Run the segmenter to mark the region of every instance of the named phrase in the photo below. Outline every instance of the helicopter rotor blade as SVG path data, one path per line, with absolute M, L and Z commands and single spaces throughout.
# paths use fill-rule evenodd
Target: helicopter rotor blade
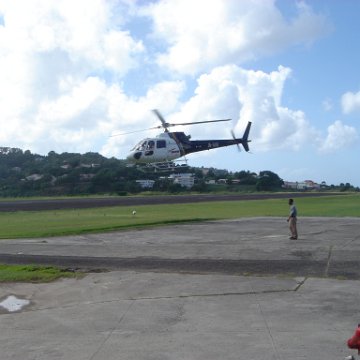
M 143 130 L 139 130 L 123 133 L 118 133 L 108 136 L 111 137 L 122 136 L 134 133 L 142 132 L 148 130 L 146 129 L 141 129 Z
M 232 119 L 218 119 L 214 120 L 209 120 L 205 121 L 191 122 L 182 123 L 170 124 L 166 124 L 170 127 L 171 126 L 176 126 L 189 125 L 200 124 L 207 123 L 218 122 L 229 121 Z
M 167 129 L 169 127 L 186 125 L 190 125 L 207 123 L 216 122 L 230 121 L 232 119 L 221 119 L 202 121 L 194 122 L 176 123 L 177 124 L 168 123 L 157 109 L 152 109 L 153 113 L 157 116 L 160 121 L 161 121 L 163 128 Z
M 164 128 L 166 132 L 167 130 L 167 128 L 170 124 L 167 123 L 161 114 L 157 109 L 154 109 L 153 112 L 158 118 L 161 121 L 162 125 L 160 125 L 144 129 L 132 131 L 130 132 L 115 134 L 114 134 L 109 137 L 121 136 L 135 133 L 142 132 L 150 130 L 159 129 Z
M 157 109 L 154 109 L 152 110 L 153 112 L 158 118 L 161 122 L 162 123 L 162 127 L 167 128 L 169 125 L 165 120 L 163 116 L 161 114 Z
M 150 128 L 132 131 L 130 132 L 114 134 L 109 137 L 121 136 L 136 133 L 151 130 L 164 128 L 165 132 L 168 132 L 168 127 L 180 126 L 187 125 L 202 124 L 206 123 L 219 122 L 229 121 L 232 119 L 220 119 L 203 121 L 193 122 L 189 122 L 172 124 L 167 122 L 166 121 L 162 115 L 157 109 L 152 109 L 153 113 L 157 116 L 161 123 L 161 125 L 155 126 Z
M 163 127 L 160 125 L 154 127 L 138 130 L 133 131 L 124 133 L 119 133 L 111 135 L 109 136 L 112 137 L 121 136 L 130 134 L 142 132 L 155 129 L 159 129 Z

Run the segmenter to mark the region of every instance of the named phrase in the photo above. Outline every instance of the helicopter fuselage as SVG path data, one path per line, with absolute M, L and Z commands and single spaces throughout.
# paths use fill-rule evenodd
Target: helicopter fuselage
M 160 134 L 154 138 L 146 138 L 139 142 L 130 152 L 127 157 L 127 162 L 136 164 L 166 163 L 182 157 L 188 154 L 232 145 L 242 144 L 245 150 L 249 152 L 248 141 L 249 143 L 248 136 L 250 129 L 251 123 L 249 123 L 244 134 L 243 138 L 224 139 L 214 140 L 197 140 L 191 141 L 189 136 L 182 132 L 165 132 Z
M 154 138 L 148 138 L 144 139 L 137 144 L 130 152 L 126 158 L 128 162 L 136 164 L 161 163 L 164 162 L 168 162 L 178 158 L 182 156 L 180 149 L 178 145 L 174 139 L 169 136 L 169 133 L 163 133 Z

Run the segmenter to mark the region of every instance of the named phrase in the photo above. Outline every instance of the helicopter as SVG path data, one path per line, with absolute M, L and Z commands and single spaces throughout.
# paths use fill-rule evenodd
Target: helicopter
M 157 169 L 170 169 L 176 166 L 174 162 L 175 159 L 184 158 L 186 162 L 185 156 L 192 153 L 233 145 L 237 145 L 240 151 L 240 143 L 247 153 L 249 150 L 249 144 L 250 140 L 248 138 L 252 122 L 248 122 L 242 138 L 236 138 L 233 131 L 231 131 L 232 139 L 191 140 L 191 136 L 187 135 L 183 132 L 173 132 L 169 131 L 170 127 L 185 125 L 190 125 L 229 121 L 232 119 L 223 119 L 173 124 L 166 122 L 160 112 L 154 108 L 153 113 L 157 116 L 161 123 L 161 125 L 146 129 L 148 130 L 164 128 L 164 132 L 158 135 L 154 138 L 145 138 L 132 148 L 126 158 L 127 161 L 130 166 L 137 165 L 143 165 Z M 124 135 L 124 133 L 111 136 Z M 139 130 L 132 133 L 145 130 L 140 130 Z M 180 166 L 188 166 L 186 164 Z

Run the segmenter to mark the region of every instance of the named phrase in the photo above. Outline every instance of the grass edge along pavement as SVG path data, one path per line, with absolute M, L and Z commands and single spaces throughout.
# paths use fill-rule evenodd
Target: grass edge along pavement
M 119 230 L 124 230 L 139 227 L 157 226 L 190 222 L 265 216 L 286 217 L 288 213 L 287 199 L 269 199 L 265 200 L 205 202 L 199 203 L 152 205 L 135 206 L 136 214 L 133 214 L 134 207 L 125 206 L 117 207 L 67 210 L 58 210 L 27 212 L 6 212 L 0 213 L 0 239 L 29 238 L 70 235 Z M 360 193 L 340 196 L 330 196 L 306 198 L 299 198 L 294 197 L 300 216 L 339 217 L 360 217 Z
M 50 266 L 24 265 L 8 265 L 0 264 L 0 283 L 25 282 L 39 283 L 50 282 L 57 280 L 61 278 L 75 278 L 80 276 L 80 274 L 66 269 L 61 269 Z

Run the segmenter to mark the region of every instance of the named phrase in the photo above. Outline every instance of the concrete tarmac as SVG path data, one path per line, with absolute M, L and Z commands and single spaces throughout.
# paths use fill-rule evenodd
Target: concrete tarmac
M 255 218 L 186 224 L 140 230 L 42 239 L 0 240 L 0 262 L 26 262 L 32 259 L 39 263 L 52 263 L 57 259 L 59 265 L 95 270 L 106 272 L 92 272 L 80 279 L 67 279 L 48 284 L 0 284 L 0 360 L 75 360 L 128 359 L 132 360 L 199 359 L 342 359 L 355 352 L 346 348 L 346 342 L 360 321 L 359 301 L 360 297 L 360 218 L 299 218 L 299 241 L 288 239 L 288 225 L 284 218 Z M 30 303 L 14 312 L 2 305 L 11 296 Z

